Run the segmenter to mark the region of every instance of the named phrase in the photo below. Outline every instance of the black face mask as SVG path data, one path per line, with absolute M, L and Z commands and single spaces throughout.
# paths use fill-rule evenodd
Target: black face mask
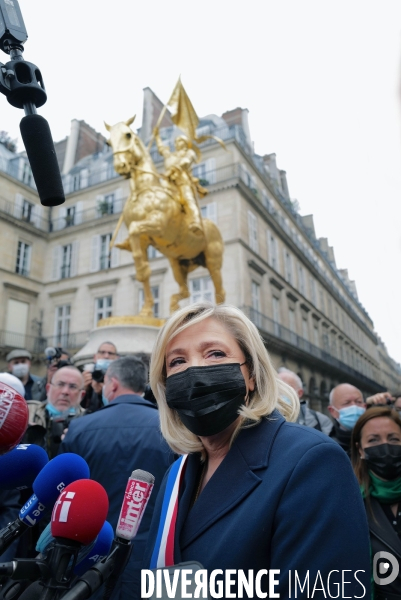
M 166 381 L 166 400 L 169 407 L 177 411 L 183 424 L 194 434 L 200 436 L 210 436 L 221 432 L 234 422 L 238 416 L 238 409 L 244 403 L 246 392 L 246 384 L 239 363 L 228 363 L 203 367 L 190 367 L 182 372 L 169 376 Z
M 393 480 L 401 476 L 401 445 L 384 443 L 386 444 L 382 444 L 368 447 L 364 449 L 367 464 L 370 470 L 372 471 L 378 476 L 386 480 Z

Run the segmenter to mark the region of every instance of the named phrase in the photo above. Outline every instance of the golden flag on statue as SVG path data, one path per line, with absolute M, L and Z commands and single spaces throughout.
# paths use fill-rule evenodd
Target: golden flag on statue
M 187 136 L 191 140 L 196 139 L 196 129 L 199 123 L 199 119 L 191 102 L 179 78 L 177 83 L 167 104 L 170 109 L 171 118 L 175 125 L 181 129 Z

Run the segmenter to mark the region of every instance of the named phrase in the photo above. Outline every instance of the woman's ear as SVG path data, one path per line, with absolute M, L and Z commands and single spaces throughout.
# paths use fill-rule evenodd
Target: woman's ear
M 358 448 L 359 454 L 362 460 L 363 459 L 365 458 L 364 450 L 360 447 L 359 443 L 356 443 L 356 447 Z

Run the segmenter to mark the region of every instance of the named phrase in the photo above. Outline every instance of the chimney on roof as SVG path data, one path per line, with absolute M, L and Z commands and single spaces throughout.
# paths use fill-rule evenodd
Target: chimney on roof
M 238 125 L 242 127 L 246 138 L 247 143 L 252 151 L 253 153 L 253 145 L 250 132 L 248 118 L 249 109 L 244 109 L 237 107 L 238 108 L 223 113 L 222 117 L 225 121 L 229 127 L 234 125 Z

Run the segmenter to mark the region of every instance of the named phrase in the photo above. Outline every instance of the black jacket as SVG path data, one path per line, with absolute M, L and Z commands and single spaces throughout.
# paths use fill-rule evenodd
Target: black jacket
M 342 429 L 336 420 L 334 420 L 334 424 L 330 437 L 339 444 L 344 451 L 350 456 L 351 450 L 351 440 L 352 430 L 346 430 Z
M 382 575 L 378 572 L 378 567 L 380 563 L 386 561 L 390 563 L 392 562 L 389 556 L 382 556 L 382 560 L 375 559 L 375 555 L 380 552 L 385 552 L 391 554 L 399 566 L 401 561 L 401 541 L 385 513 L 379 501 L 374 498 L 370 498 L 371 511 L 367 510 L 367 514 L 370 533 L 371 546 L 373 563 L 373 574 L 377 573 L 378 578 L 382 580 L 388 576 L 386 574 Z M 401 572 L 399 572 L 395 581 L 384 585 L 379 585 L 375 581 L 375 600 L 396 600 L 401 598 Z

